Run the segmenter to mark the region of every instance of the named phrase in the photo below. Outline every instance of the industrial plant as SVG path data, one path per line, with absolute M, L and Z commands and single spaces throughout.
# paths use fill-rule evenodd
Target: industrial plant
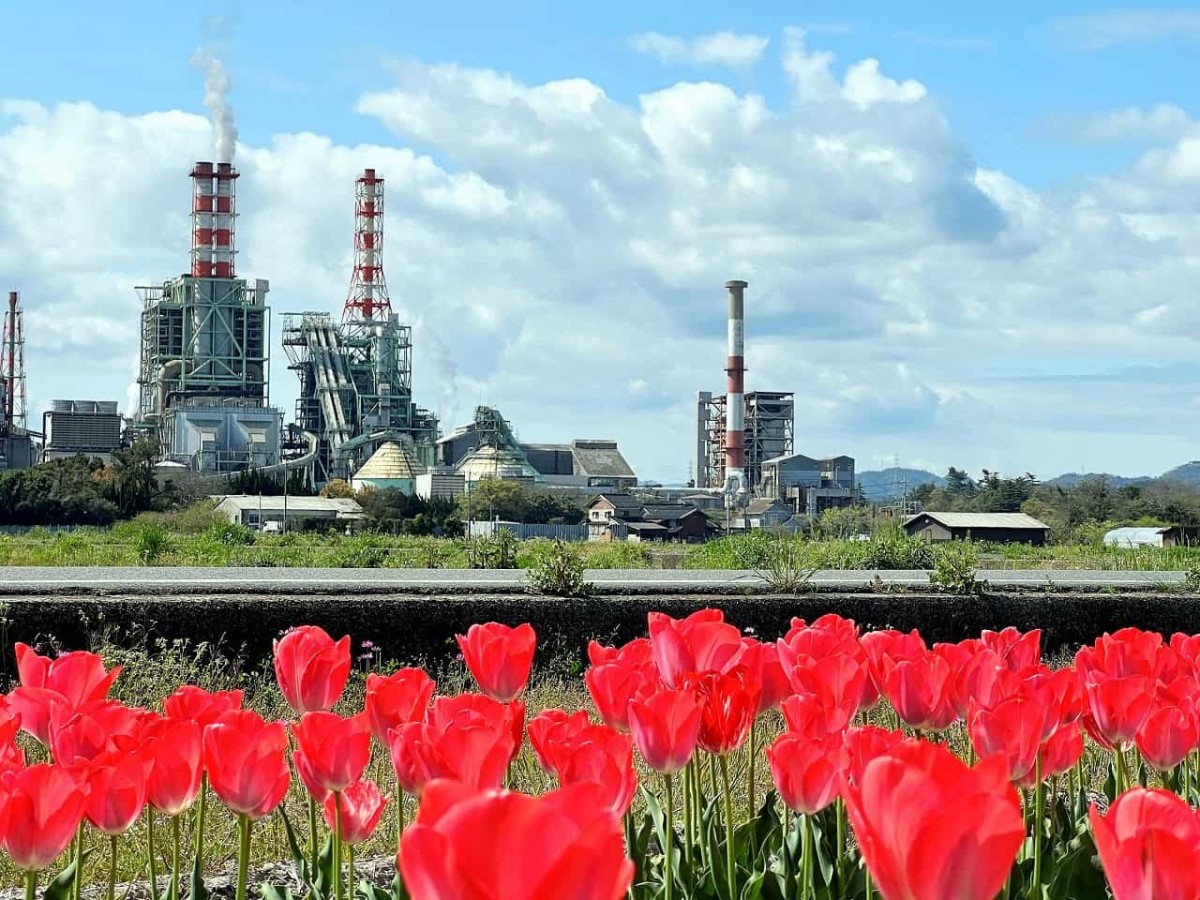
M 33 464 L 35 454 L 33 441 L 27 427 L 27 402 L 24 359 L 23 316 L 18 292 L 9 292 L 3 320 L 3 329 L 0 333 L 0 423 L 0 470 L 26 468 Z
M 733 279 L 725 284 L 728 294 L 728 337 L 726 367 L 726 393 L 720 396 L 703 390 L 697 394 L 695 489 L 722 495 L 728 511 L 745 513 L 751 506 L 764 507 L 764 501 L 781 501 L 792 516 L 817 516 L 828 508 L 851 506 L 857 497 L 854 460 L 844 455 L 819 460 L 794 451 L 794 397 L 793 393 L 760 391 L 745 393 L 745 293 L 749 283 Z M 742 515 L 740 521 L 749 521 L 749 515 Z
M 270 334 L 267 280 L 247 281 L 236 273 L 236 170 L 230 162 L 197 162 L 190 173 L 193 183 L 191 259 L 190 272 L 156 286 L 136 288 L 142 303 L 138 406 L 133 425 L 136 432 L 157 439 L 165 460 L 183 464 L 198 473 L 224 473 L 278 464 L 282 423 L 279 411 L 269 405 L 268 378 Z
M 312 480 L 321 484 L 333 478 L 349 479 L 377 450 L 389 443 L 409 459 L 409 467 L 417 472 L 434 463 L 438 424 L 435 414 L 414 404 L 412 386 L 412 331 L 392 310 L 382 264 L 384 200 L 384 179 L 368 168 L 356 181 L 354 251 L 351 281 L 340 324 L 327 312 L 307 312 L 283 316 L 283 345 L 292 369 L 299 376 L 300 392 L 296 407 L 296 425 L 316 441 Z

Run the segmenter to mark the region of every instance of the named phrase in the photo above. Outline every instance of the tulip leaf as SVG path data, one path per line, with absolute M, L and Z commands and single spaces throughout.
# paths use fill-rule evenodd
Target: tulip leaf
M 52 880 L 43 893 L 44 900 L 66 900 L 70 897 L 77 873 L 77 864 L 74 860 Z M 81 854 L 81 862 L 85 863 L 94 851 L 88 850 Z
M 201 856 L 198 852 L 194 857 L 189 883 L 190 900 L 208 900 L 210 895 L 204 881 Z
M 293 895 L 289 887 L 283 885 L 282 887 L 267 883 L 262 883 L 260 887 L 261 896 L 262 900 L 294 900 Z
M 299 843 L 294 829 L 286 813 L 281 806 L 279 812 L 283 822 L 287 843 L 294 862 L 297 868 L 297 873 L 301 883 L 309 884 L 308 861 L 306 855 Z
M 746 882 L 743 886 L 738 900 L 760 900 L 763 888 L 765 877 L 765 873 L 761 872 L 755 872 Z

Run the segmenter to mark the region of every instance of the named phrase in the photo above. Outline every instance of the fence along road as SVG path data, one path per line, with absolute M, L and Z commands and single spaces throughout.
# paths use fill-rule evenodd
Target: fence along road
M 0 596 L 95 592 L 128 595 L 157 593 L 184 594 L 273 593 L 285 594 L 322 594 L 426 592 L 521 593 L 527 584 L 523 570 L 453 569 L 392 569 L 145 567 L 0 567 Z M 587 571 L 586 578 L 600 592 L 639 593 L 695 593 L 769 589 L 768 579 L 751 570 L 630 570 L 600 569 Z M 1184 583 L 1185 573 L 1177 571 L 1022 570 L 984 570 L 975 574 L 995 588 L 1145 589 Z M 885 584 L 914 588 L 929 585 L 929 572 L 921 570 L 825 570 L 812 574 L 811 586 L 841 589 L 868 588 L 878 579 Z

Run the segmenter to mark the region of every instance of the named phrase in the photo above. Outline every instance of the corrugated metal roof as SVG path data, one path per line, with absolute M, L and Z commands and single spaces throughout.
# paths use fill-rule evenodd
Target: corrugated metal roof
M 260 508 L 264 510 L 281 511 L 286 507 L 289 512 L 301 512 L 305 511 L 320 512 L 339 512 L 347 514 L 362 513 L 362 507 L 352 498 L 333 498 L 298 496 L 271 496 L 245 495 L 227 495 L 217 504 L 217 508 L 227 505 L 244 510 L 255 510 Z
M 606 442 L 590 442 L 576 441 L 571 448 L 576 474 L 597 477 L 634 478 L 635 474 L 614 443 L 609 446 Z
M 952 512 L 930 512 L 926 511 L 911 517 L 906 521 L 906 525 L 922 516 L 927 516 L 948 528 L 1013 529 L 1049 529 L 1047 525 L 1032 517 L 1023 513 L 974 513 Z

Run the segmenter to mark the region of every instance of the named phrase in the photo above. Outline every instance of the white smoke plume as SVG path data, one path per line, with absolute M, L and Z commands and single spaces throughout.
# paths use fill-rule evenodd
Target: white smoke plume
M 454 417 L 457 412 L 460 386 L 457 367 L 446 345 L 421 316 L 414 324 L 414 341 L 419 341 L 423 353 L 436 367 L 439 383 L 439 394 L 438 417 L 444 428 L 448 430 L 454 426 Z
M 204 104 L 209 113 L 214 130 L 216 161 L 232 163 L 236 149 L 237 133 L 234 111 L 230 99 L 233 83 L 224 61 L 225 53 L 232 38 L 235 25 L 240 13 L 239 3 L 234 0 L 227 5 L 226 13 L 208 16 L 204 23 L 204 38 L 202 44 L 191 57 L 190 64 L 201 70 L 204 76 Z

